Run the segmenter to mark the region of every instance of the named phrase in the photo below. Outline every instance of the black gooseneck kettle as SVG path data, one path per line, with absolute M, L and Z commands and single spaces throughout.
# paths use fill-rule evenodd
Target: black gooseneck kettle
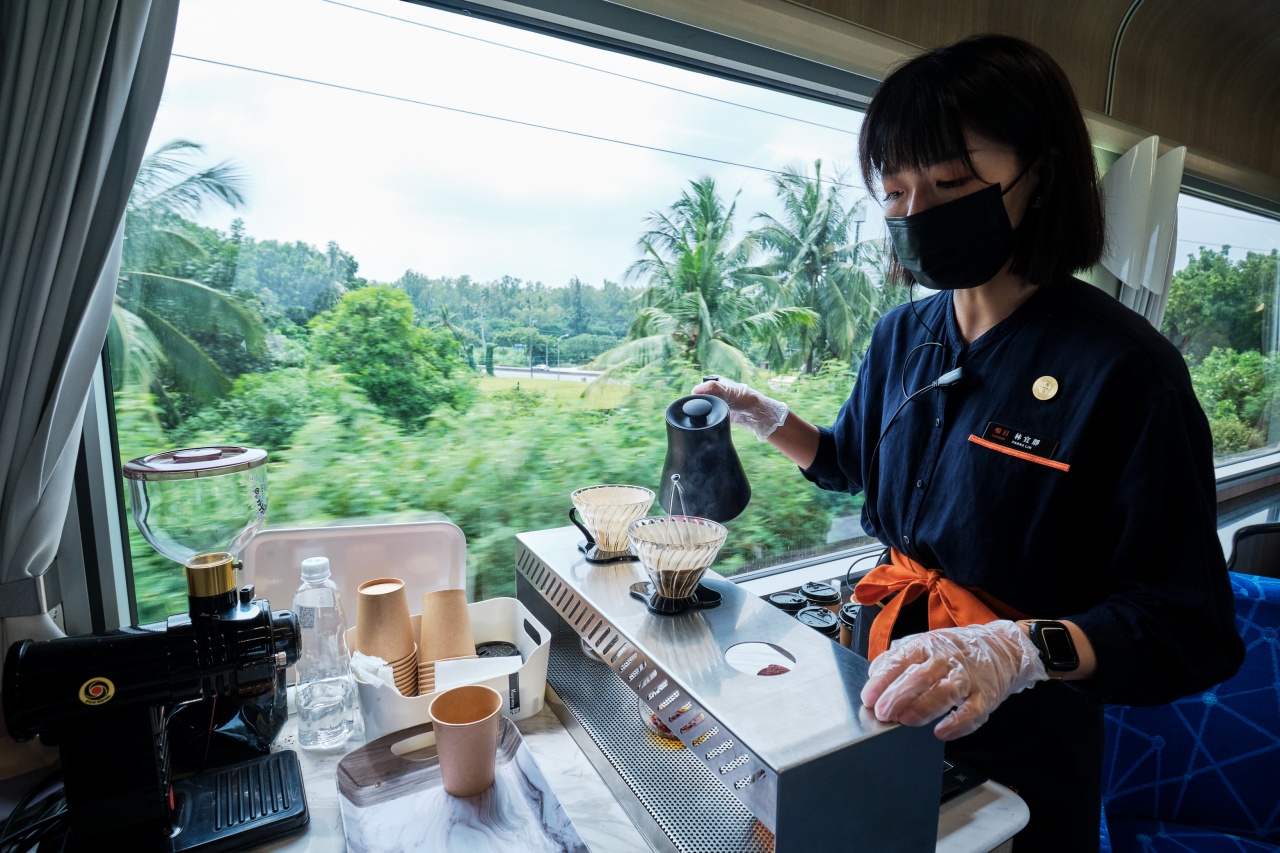
M 751 489 L 731 438 L 728 406 L 722 399 L 711 395 L 696 394 L 679 398 L 667 407 L 665 416 L 668 442 L 658 502 L 670 514 L 697 516 L 723 523 L 735 519 L 750 502 Z

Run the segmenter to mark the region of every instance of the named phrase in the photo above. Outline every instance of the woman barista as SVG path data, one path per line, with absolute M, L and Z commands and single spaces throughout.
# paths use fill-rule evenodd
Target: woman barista
M 869 106 L 860 137 L 861 172 L 882 201 L 897 274 L 940 292 L 890 312 L 878 323 L 852 393 L 831 428 L 812 426 L 775 400 L 736 382 L 713 381 L 693 389 L 725 398 L 734 422 L 750 427 L 800 466 L 804 475 L 823 489 L 866 493 L 862 526 L 891 548 L 892 559 L 859 582 L 855 595 L 865 604 L 884 603 L 872 627 L 870 677 L 861 697 L 880 720 L 934 726 L 949 752 L 1020 792 L 1032 814 L 1015 847 L 1025 851 L 1085 851 L 1098 849 L 1104 703 L 1159 704 L 1211 686 L 1234 674 L 1245 652 L 1234 627 L 1232 596 L 1217 534 L 1210 434 L 1179 353 L 1142 318 L 1071 274 L 1097 264 L 1103 247 L 1102 213 L 1091 147 L 1077 102 L 1062 71 L 1044 51 L 1017 39 L 983 35 L 914 58 L 889 76 Z

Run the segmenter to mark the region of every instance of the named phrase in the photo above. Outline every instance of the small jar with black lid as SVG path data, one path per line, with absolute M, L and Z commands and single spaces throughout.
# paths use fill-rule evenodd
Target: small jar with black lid
M 851 648 L 856 625 L 856 621 L 861 605 L 855 601 L 850 601 L 842 606 L 837 616 L 839 631 L 839 643 L 846 648 Z
M 816 630 L 823 635 L 833 639 L 839 638 L 839 626 L 836 614 L 824 607 L 809 606 L 803 609 L 796 615 L 798 621 Z
M 796 592 L 785 591 L 772 593 L 766 597 L 766 601 L 789 615 L 793 616 L 809 604 L 807 600 L 803 595 Z
M 837 589 L 830 584 L 819 582 L 809 582 L 804 584 L 799 588 L 799 592 L 806 600 L 810 606 L 823 607 L 829 610 L 834 614 L 838 614 L 841 604 L 841 598 Z

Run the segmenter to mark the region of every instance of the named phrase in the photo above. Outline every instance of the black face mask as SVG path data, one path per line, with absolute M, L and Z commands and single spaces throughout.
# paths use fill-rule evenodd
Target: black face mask
M 1016 238 L 1003 202 L 1003 196 L 1010 191 L 1027 172 L 1025 168 L 1006 189 L 995 183 L 983 189 L 918 213 L 903 217 L 886 217 L 886 224 L 897 259 L 919 284 L 935 290 L 948 290 L 969 288 L 984 284 L 997 274 L 1012 255 Z

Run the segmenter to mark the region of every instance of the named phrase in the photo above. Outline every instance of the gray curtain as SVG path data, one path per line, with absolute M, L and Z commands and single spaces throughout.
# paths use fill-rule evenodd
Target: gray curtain
M 0 5 L 0 616 L 2 650 L 18 639 L 54 637 L 60 633 L 47 614 L 40 578 L 53 562 L 69 507 L 86 396 L 104 342 L 114 296 L 124 211 L 159 103 L 176 27 L 178 0 L 4 0 Z

